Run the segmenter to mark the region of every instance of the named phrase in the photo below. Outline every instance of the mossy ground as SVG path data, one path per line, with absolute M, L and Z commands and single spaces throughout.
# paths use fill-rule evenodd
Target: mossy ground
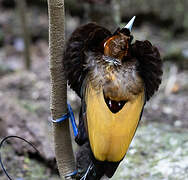
M 58 175 L 52 174 L 51 170 L 43 163 L 37 160 L 29 158 L 28 154 L 20 155 L 16 154 L 13 148 L 10 144 L 5 143 L 3 146 L 3 148 L 1 150 L 2 160 L 5 167 L 5 168 L 10 176 L 12 178 L 15 180 L 58 180 L 60 179 Z M 3 180 L 7 180 L 7 178 L 4 173 L 0 169 L 0 179 Z
M 166 124 L 160 123 L 149 123 L 145 125 L 138 128 L 136 135 L 133 141 L 125 158 L 122 162 L 119 168 L 116 173 L 112 179 L 115 180 L 137 180 L 135 179 L 144 180 L 184 180 L 188 179 L 188 135 L 187 137 L 188 130 L 186 129 L 175 128 Z
M 140 126 L 138 129 L 126 156 L 120 165 L 112 180 L 137 180 L 135 179 L 144 180 L 184 180 L 188 179 L 188 130 L 181 128 L 176 128 L 164 123 L 148 123 Z M 27 154 L 19 156 L 19 155 L 15 153 L 10 144 L 5 144 L 2 150 L 3 161 L 6 168 L 9 173 L 14 179 L 19 180 L 56 180 L 61 179 L 56 175 L 52 175 L 50 169 L 46 167 L 46 165 L 36 160 L 30 159 Z M 4 176 L 0 170 L 0 179 L 4 180 L 8 179 Z

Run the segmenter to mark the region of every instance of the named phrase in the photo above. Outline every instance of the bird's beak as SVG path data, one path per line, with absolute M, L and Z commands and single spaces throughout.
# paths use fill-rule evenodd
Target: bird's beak
M 136 17 L 135 15 L 128 23 L 123 29 L 124 29 L 124 28 L 129 29 L 130 33 L 135 19 Z

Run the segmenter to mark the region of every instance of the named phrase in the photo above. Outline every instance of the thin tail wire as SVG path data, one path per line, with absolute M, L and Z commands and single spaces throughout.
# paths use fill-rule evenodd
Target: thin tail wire
M 25 142 L 29 144 L 33 149 L 35 149 L 36 152 L 40 154 L 40 153 L 34 145 L 25 139 L 21 137 L 17 136 L 8 136 L 4 138 L 3 138 L 0 143 L 0 164 L 3 171 L 8 178 L 9 180 L 13 180 L 10 176 L 5 168 L 3 163 L 2 160 L 1 149 L 3 145 L 3 143 L 9 139 L 14 138 L 20 139 Z
M 86 172 L 82 178 L 79 180 L 86 180 L 87 176 L 89 172 L 93 167 L 93 164 L 91 162 Z

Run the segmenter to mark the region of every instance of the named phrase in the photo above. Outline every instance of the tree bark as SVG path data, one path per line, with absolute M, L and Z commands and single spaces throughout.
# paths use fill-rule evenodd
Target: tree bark
M 63 62 L 63 50 L 65 42 L 64 25 L 65 20 L 64 15 L 64 0 L 48 0 L 49 25 L 49 36 L 50 64 L 51 86 L 51 111 L 53 119 L 59 118 L 67 112 L 67 79 L 66 81 L 62 60 Z M 69 123 L 68 119 L 63 122 L 59 123 L 53 123 L 54 137 L 55 151 L 57 163 L 61 178 L 65 177 L 65 179 L 73 179 L 64 175 L 71 173 L 75 170 L 75 162 L 72 147 L 69 127 Z

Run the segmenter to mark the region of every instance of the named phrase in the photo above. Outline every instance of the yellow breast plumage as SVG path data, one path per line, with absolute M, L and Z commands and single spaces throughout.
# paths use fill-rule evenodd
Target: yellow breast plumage
M 87 122 L 89 138 L 91 147 L 94 155 L 97 160 L 106 161 L 104 160 L 115 162 L 119 161 L 123 158 L 126 153 L 131 141 L 133 137 L 138 124 L 144 103 L 144 91 L 140 92 L 137 96 L 133 101 L 128 101 L 118 113 L 112 113 L 105 102 L 102 88 L 98 90 L 94 89 L 90 83 L 87 88 L 85 102 L 86 100 L 87 107 L 86 111 L 87 115 Z

